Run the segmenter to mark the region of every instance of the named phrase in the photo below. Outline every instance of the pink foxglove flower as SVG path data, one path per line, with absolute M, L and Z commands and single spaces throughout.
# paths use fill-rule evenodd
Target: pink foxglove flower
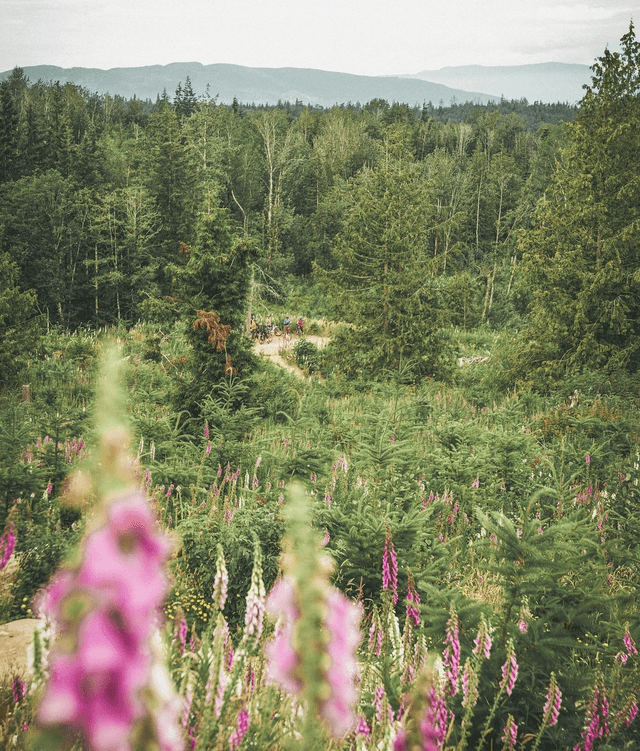
M 262 558 L 259 546 L 256 544 L 254 555 L 254 563 L 253 567 L 250 587 L 246 599 L 245 628 L 244 630 L 245 638 L 251 637 L 257 642 L 260 638 L 262 634 L 265 608 L 265 590 L 262 575 Z
M 355 731 L 356 736 L 361 735 L 365 737 L 370 737 L 371 730 L 364 716 L 360 714 L 358 721 Z
M 618 718 L 621 719 L 624 727 L 628 727 L 638 714 L 638 707 L 637 700 L 633 694 L 627 701 L 623 710 L 619 713 Z
M 514 647 L 512 642 L 510 641 L 508 646 L 506 662 L 502 665 L 502 679 L 499 684 L 500 688 L 504 688 L 508 696 L 511 696 L 517 678 L 518 670 L 518 664 L 516 658 Z
M 518 728 L 512 715 L 509 714 L 502 738 L 503 746 L 504 751 L 515 751 L 516 745 Z
M 473 654 L 477 656 L 484 654 L 485 659 L 489 659 L 492 643 L 489 627 L 483 619 L 481 622 L 477 635 L 474 641 L 475 647 L 474 645 Z
M 392 537 L 388 527 L 385 538 L 382 567 L 382 585 L 383 591 L 390 590 L 392 595 L 392 602 L 395 606 L 398 600 L 398 594 L 397 590 L 398 584 L 397 576 L 398 570 L 396 552 L 392 541 Z
M 324 625 L 328 633 L 327 655 L 329 659 L 325 677 L 329 690 L 329 696 L 321 702 L 320 713 L 334 736 L 339 738 L 354 727 L 356 721 L 355 710 L 357 695 L 355 680 L 357 672 L 356 650 L 361 638 L 359 627 L 361 609 L 336 589 L 330 588 L 325 597 L 326 613 Z M 291 693 L 300 693 L 303 686 L 296 669 L 300 663 L 300 657 L 297 653 L 293 643 L 296 624 L 300 614 L 297 607 L 294 583 L 287 576 L 277 582 L 267 598 L 267 612 L 280 619 L 274 639 L 264 648 L 268 661 L 268 680 L 276 682 Z
M 16 539 L 13 522 L 10 522 L 6 530 L 0 539 L 0 549 L 2 552 L 0 559 L 0 570 L 5 568 L 15 549 Z
M 629 656 L 632 656 L 638 654 L 638 650 L 637 650 L 635 642 L 628 631 L 626 631 L 623 640 Z
M 24 683 L 18 675 L 14 679 L 12 686 L 12 690 L 14 701 L 16 704 L 22 701 L 25 696 L 27 691 L 26 687 Z
M 552 672 L 549 686 L 543 711 L 543 722 L 546 727 L 551 727 L 557 724 L 562 700 L 561 690 L 557 684 L 555 673 Z
M 226 602 L 228 583 L 228 575 L 223 551 L 220 545 L 218 547 L 216 565 L 216 573 L 214 579 L 212 598 L 216 607 L 221 611 L 223 610 Z
M 169 540 L 157 532 L 155 519 L 144 497 L 135 490 L 113 499 L 107 510 L 107 523 L 86 537 L 83 558 L 78 568 L 59 578 L 49 599 L 61 631 L 73 636 L 71 649 L 61 646 L 50 655 L 50 677 L 37 714 L 38 722 L 44 726 L 66 726 L 82 732 L 92 751 L 109 751 L 129 748 L 129 738 L 133 725 L 151 712 L 143 697 L 149 692 L 154 660 L 150 646 L 169 583 L 162 567 L 170 552 Z M 163 751 L 181 747 L 175 745 L 163 745 Z
M 326 600 L 328 609 L 325 624 L 330 636 L 327 652 L 331 662 L 326 674 L 331 693 L 321 707 L 321 714 L 335 737 L 341 737 L 354 727 L 356 719 L 354 711 L 358 700 L 358 692 L 356 686 L 357 669 L 356 652 L 361 639 L 359 625 L 361 617 L 361 608 L 352 602 L 336 588 L 330 588 Z
M 415 588 L 415 583 L 410 575 L 407 587 L 407 604 L 406 609 L 408 621 L 412 622 L 415 627 L 419 627 L 420 623 L 420 612 L 419 608 L 420 600 L 419 596 Z
M 452 697 L 457 693 L 460 663 L 459 621 L 453 609 L 451 615 L 448 621 L 446 630 L 445 645 L 446 645 L 443 656 L 443 660 L 446 677 L 449 683 L 449 692 Z
M 186 646 L 186 639 L 188 631 L 187 623 L 186 619 L 183 614 L 180 620 L 178 631 L 178 638 L 180 653 L 182 655 L 184 654 Z
M 376 610 L 374 610 L 372 615 L 371 628 L 370 626 L 368 647 L 375 650 L 375 655 L 380 657 L 383 641 L 383 631 L 379 616 Z
M 466 708 L 475 706 L 479 697 L 479 679 L 477 670 L 469 658 L 465 663 L 463 670 L 462 681 L 462 694 L 463 692 L 462 706 Z
M 601 739 L 610 732 L 608 724 L 609 707 L 608 700 L 597 684 L 596 686 L 591 701 L 587 709 L 585 717 L 585 730 L 581 733 L 583 741 L 574 747 L 574 751 L 592 751 L 596 739 Z
M 238 714 L 237 719 L 237 727 L 232 734 L 229 740 L 229 747 L 230 751 L 236 751 L 239 747 L 249 727 L 249 713 L 247 709 L 243 707 Z
M 302 688 L 302 684 L 296 673 L 296 669 L 299 663 L 299 657 L 293 646 L 293 635 L 295 623 L 299 615 L 295 599 L 294 583 L 288 578 L 282 578 L 275 584 L 266 601 L 266 611 L 274 618 L 278 619 L 274 639 L 265 646 L 265 653 L 268 659 L 267 680 L 279 684 L 286 690 L 293 694 L 298 693 Z
M 405 726 L 397 734 L 394 745 L 394 751 L 412 751 L 416 749 L 423 751 L 442 751 L 449 723 L 453 716 L 447 708 L 444 696 L 434 683 L 435 674 L 429 670 L 418 676 L 416 683 L 410 695 L 408 708 L 406 713 Z
M 400 729 L 398 732 L 394 741 L 393 751 L 408 751 L 407 738 L 407 734 L 404 729 Z

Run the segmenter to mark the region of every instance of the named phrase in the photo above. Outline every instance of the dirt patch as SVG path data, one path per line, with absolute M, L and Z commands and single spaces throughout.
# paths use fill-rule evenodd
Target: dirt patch
M 305 378 L 305 374 L 296 366 L 289 363 L 283 358 L 282 353 L 292 349 L 298 337 L 293 336 L 288 341 L 283 337 L 275 337 L 269 342 L 255 344 L 255 351 L 279 366 L 284 368 L 301 378 Z M 308 341 L 312 343 L 320 349 L 324 347 L 329 341 L 329 337 L 311 336 L 304 337 Z
M 36 619 L 22 619 L 0 625 L 0 677 L 12 677 L 16 675 L 24 676 L 27 671 L 28 662 L 27 651 L 32 643 L 35 628 L 42 624 Z

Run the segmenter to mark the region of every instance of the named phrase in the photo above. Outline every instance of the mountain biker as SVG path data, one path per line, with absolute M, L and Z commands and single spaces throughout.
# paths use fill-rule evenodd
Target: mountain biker
M 304 327 L 304 321 L 302 317 L 299 317 L 296 324 L 297 332 L 300 336 L 304 334 L 303 325 Z
M 290 335 L 291 329 L 291 321 L 288 315 L 286 315 L 283 322 L 283 327 L 285 335 Z

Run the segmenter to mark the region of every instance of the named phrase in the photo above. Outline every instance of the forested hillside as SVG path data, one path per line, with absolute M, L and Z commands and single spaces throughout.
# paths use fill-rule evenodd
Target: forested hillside
M 518 290 L 518 233 L 530 226 L 533 207 L 548 187 L 557 153 L 568 141 L 562 120 L 572 120 L 576 111 L 566 106 L 503 102 L 495 106 L 454 105 L 448 108 L 426 105 L 422 110 L 376 100 L 361 107 L 318 109 L 286 104 L 273 108 L 248 109 L 240 105 L 222 106 L 194 94 L 188 79 L 175 93 L 154 103 L 95 95 L 69 84 L 29 82 L 18 68 L 0 88 L 0 150 L 2 185 L 0 195 L 0 249 L 14 284 L 27 295 L 22 300 L 25 322 L 38 315 L 41 329 L 125 323 L 167 315 L 168 297 L 178 297 L 179 278 L 204 222 L 215 215 L 230 248 L 249 247 L 253 295 L 267 289 L 280 300 L 301 281 L 306 288 L 317 278 L 313 314 L 334 315 L 325 287 L 339 266 L 337 252 L 348 231 L 369 227 L 380 206 L 360 204 L 369 181 L 387 182 L 391 173 L 397 177 L 382 189 L 413 206 L 421 226 L 409 230 L 415 268 L 429 288 L 429 310 L 434 325 L 472 327 L 484 322 L 501 325 L 524 312 L 526 301 Z M 392 231 L 405 243 L 402 215 L 394 214 Z M 410 292 L 412 275 L 393 283 Z M 401 273 L 406 260 L 400 251 L 393 262 Z M 419 317 L 423 302 L 414 304 L 412 314 Z M 357 313 L 345 311 L 349 323 Z
M 640 180 L 640 48 L 632 25 L 619 53 L 604 51 L 578 109 L 503 101 L 495 106 L 411 107 L 383 101 L 325 110 L 294 103 L 271 107 L 224 106 L 195 94 L 189 81 L 155 103 L 91 95 L 75 86 L 27 82 L 19 69 L 0 88 L 0 621 L 39 619 L 27 670 L 0 674 L 0 745 L 20 751 L 203 751 L 218 750 L 407 751 L 635 749 L 640 742 L 638 707 L 640 679 L 640 518 L 637 501 L 640 478 Z M 261 358 L 253 337 L 274 337 L 296 375 Z M 322 333 L 329 343 L 321 350 L 294 328 L 298 317 L 305 334 Z M 291 318 L 294 338 L 278 327 Z

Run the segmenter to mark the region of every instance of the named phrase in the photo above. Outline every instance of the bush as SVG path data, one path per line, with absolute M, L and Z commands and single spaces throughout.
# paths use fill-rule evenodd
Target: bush
M 310 374 L 317 372 L 320 368 L 321 356 L 320 350 L 312 343 L 305 338 L 301 338 L 294 344 L 293 351 L 295 363 L 300 368 Z

